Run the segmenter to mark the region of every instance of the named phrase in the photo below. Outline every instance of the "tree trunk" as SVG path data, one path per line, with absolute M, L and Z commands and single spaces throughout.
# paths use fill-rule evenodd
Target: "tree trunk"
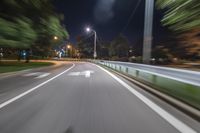
M 26 61 L 24 62 L 29 63 L 30 61 L 30 50 L 28 48 L 26 51 Z
M 21 50 L 18 50 L 18 61 L 21 61 Z

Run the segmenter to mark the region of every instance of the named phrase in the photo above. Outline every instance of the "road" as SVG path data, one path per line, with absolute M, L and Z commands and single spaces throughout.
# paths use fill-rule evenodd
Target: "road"
M 120 77 L 111 73 L 103 68 L 90 63 L 82 62 L 72 62 L 58 68 L 45 69 L 38 72 L 35 70 L 11 77 L 0 79 L 0 133 L 177 133 L 181 132 L 190 133 L 200 132 L 200 123 L 187 116 L 178 110 L 131 83 Z M 40 76 L 45 74 L 45 76 Z
M 187 83 L 195 85 L 200 86 L 200 72 L 187 70 L 180 69 L 176 68 L 162 67 L 150 65 L 139 64 L 135 63 L 120 62 L 114 61 L 103 61 L 109 63 L 121 65 L 134 68 L 139 70 L 151 73 L 155 73 L 155 74 L 163 76 L 168 78 L 172 78 L 172 79 Z

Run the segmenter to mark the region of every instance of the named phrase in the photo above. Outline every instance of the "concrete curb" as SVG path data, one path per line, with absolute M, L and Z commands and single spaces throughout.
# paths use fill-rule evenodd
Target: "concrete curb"
M 198 121 L 200 121 L 200 110 L 197 109 L 192 107 L 189 105 L 172 97 L 157 90 L 152 88 L 151 87 L 140 82 L 128 76 L 114 70 L 104 66 L 102 66 L 108 70 L 113 72 L 118 75 L 135 84 L 143 89 L 144 89 L 152 94 L 165 101 L 171 105 L 178 109 L 182 112 L 188 115 L 194 119 Z

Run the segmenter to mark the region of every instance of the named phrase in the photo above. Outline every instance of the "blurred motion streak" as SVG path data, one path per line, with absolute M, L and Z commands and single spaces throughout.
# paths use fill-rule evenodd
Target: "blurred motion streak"
M 179 49 L 181 49 L 184 56 L 182 57 L 191 59 L 199 58 L 200 56 L 200 38 L 199 40 L 200 32 L 200 5 L 199 0 L 157 0 L 156 4 L 159 9 L 163 9 L 165 12 L 165 14 L 161 22 L 162 22 L 163 25 L 168 27 L 177 34 L 177 38 L 179 45 Z
M 69 34 L 65 28 L 61 23 L 64 17 L 60 14 L 57 14 L 54 10 L 54 8 L 50 0 L 1 0 L 0 9 L 0 48 L 10 49 L 14 49 L 18 53 L 19 59 L 21 58 L 21 51 L 26 49 L 27 53 L 31 53 L 30 52 L 36 56 L 51 56 L 51 51 L 52 47 L 58 45 L 65 40 L 69 38 Z M 54 38 L 56 35 L 57 39 Z

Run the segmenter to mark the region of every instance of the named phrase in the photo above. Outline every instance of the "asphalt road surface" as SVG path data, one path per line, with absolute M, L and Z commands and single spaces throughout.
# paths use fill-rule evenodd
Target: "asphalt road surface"
M 200 123 L 187 116 L 178 110 L 148 93 L 122 78 L 115 75 L 100 67 L 90 63 L 68 63 L 61 67 L 41 70 L 36 70 L 28 71 L 22 74 L 0 79 L 0 133 L 177 133 L 181 132 L 190 133 L 200 132 Z

